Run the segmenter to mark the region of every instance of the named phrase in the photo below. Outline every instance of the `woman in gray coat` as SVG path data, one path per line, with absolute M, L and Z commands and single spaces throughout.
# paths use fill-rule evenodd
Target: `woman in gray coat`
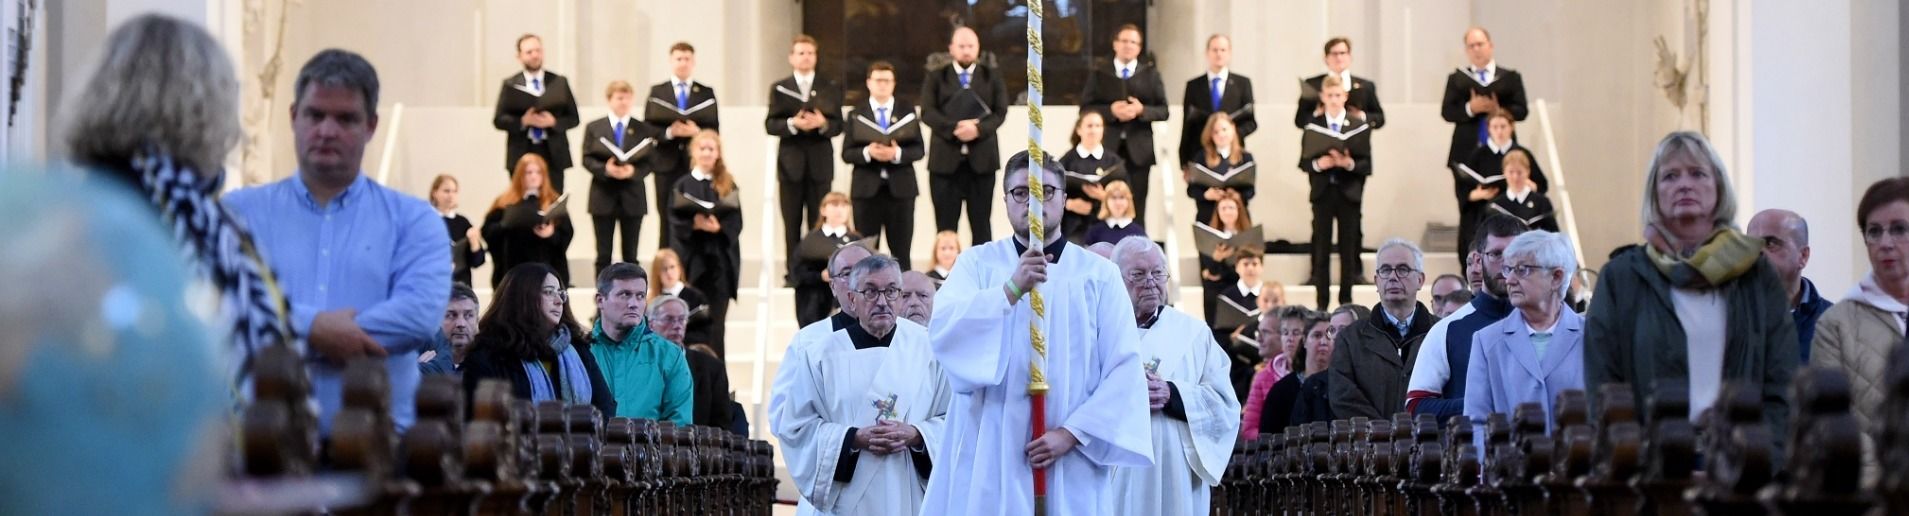
M 1736 214 L 1735 196 L 1724 165 L 1705 137 L 1693 132 L 1675 132 L 1658 144 L 1644 186 L 1643 214 L 1645 243 L 1618 250 L 1600 273 L 1586 325 L 1583 356 L 1586 388 L 1594 403 L 1600 386 L 1613 382 L 1628 383 L 1640 410 L 1661 380 L 1672 388 L 1688 388 L 1691 418 L 1695 419 L 1713 404 L 1724 381 L 1755 387 L 1761 395 L 1764 419 L 1779 450 L 1787 433 L 1789 381 L 1798 363 L 1797 341 L 1785 292 L 1769 264 L 1761 258 L 1762 241 L 1740 233 L 1732 224 Z

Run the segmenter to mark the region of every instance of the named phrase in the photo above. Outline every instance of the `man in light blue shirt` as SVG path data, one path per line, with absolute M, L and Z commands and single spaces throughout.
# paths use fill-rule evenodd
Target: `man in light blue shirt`
M 319 53 L 305 64 L 295 83 L 295 99 L 291 111 L 299 170 L 290 178 L 229 194 L 224 202 L 246 222 L 291 303 L 294 330 L 308 340 L 311 380 L 320 408 L 320 432 L 328 434 L 332 417 L 339 411 L 343 363 L 366 356 L 384 359 L 389 373 L 392 417 L 399 430 L 409 427 L 415 416 L 413 397 L 420 378 L 416 356 L 430 344 L 446 306 L 452 264 L 448 238 L 438 217 L 425 201 L 384 187 L 363 176 L 359 167 L 378 120 L 375 107 L 379 88 L 375 69 L 361 55 L 332 48 Z

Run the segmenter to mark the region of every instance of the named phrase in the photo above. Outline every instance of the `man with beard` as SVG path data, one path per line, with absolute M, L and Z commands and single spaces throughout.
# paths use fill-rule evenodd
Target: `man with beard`
M 426 375 L 439 374 L 455 374 L 469 351 L 469 346 L 476 334 L 478 307 L 476 295 L 469 285 L 458 282 L 453 283 L 449 301 L 434 346 L 420 355 L 418 359 L 421 373 Z
M 620 262 L 609 265 L 599 274 L 595 299 L 599 314 L 591 334 L 591 351 L 608 386 L 617 402 L 617 417 L 674 421 L 678 425 L 689 425 L 693 420 L 693 393 L 692 380 L 684 350 L 674 345 L 652 330 L 645 317 L 648 282 L 646 273 L 638 265 Z
M 896 304 L 904 289 L 899 263 L 885 256 L 872 256 L 855 263 L 851 275 L 834 280 L 856 285 L 852 299 L 860 317 L 855 325 L 826 334 L 814 332 L 798 337 L 787 350 L 773 384 L 769 410 L 771 428 L 780 444 L 800 498 L 799 514 L 913 514 L 919 512 L 934 456 L 944 448 L 937 438 L 948 413 L 950 389 L 930 351 L 926 328 L 896 317 Z
M 1112 477 L 1114 486 L 1105 505 L 1114 514 L 1195 516 L 1209 514 L 1211 502 L 1210 486 L 1217 485 L 1225 469 L 1238 434 L 1240 405 L 1229 382 L 1230 358 L 1216 342 L 1203 321 L 1166 306 L 1169 280 L 1165 257 L 1156 244 L 1143 237 L 1128 237 L 1116 245 L 1112 257 L 1125 283 L 1140 333 L 1138 347 L 1147 379 L 1155 468 L 1115 468 Z
M 902 291 L 899 301 L 900 316 L 925 328 L 929 323 L 933 308 L 933 299 L 936 289 L 933 280 L 921 272 L 915 271 L 903 272 L 901 285 Z
M 1513 308 L 1509 303 L 1506 284 L 1500 270 L 1504 267 L 1503 252 L 1517 236 L 1529 230 L 1524 223 L 1510 216 L 1494 213 L 1482 220 L 1474 239 L 1472 254 L 1478 257 L 1478 266 L 1470 269 L 1483 272 L 1484 289 L 1475 293 L 1471 303 L 1434 325 L 1425 338 L 1409 382 L 1404 409 L 1413 414 L 1433 414 L 1442 424 L 1451 417 L 1463 414 L 1466 382 L 1474 333 L 1509 316 Z

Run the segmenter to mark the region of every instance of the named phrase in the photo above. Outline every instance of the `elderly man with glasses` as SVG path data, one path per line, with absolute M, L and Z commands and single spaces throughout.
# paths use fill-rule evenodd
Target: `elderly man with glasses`
M 1333 412 L 1342 418 L 1365 417 L 1376 420 L 1388 418 L 1404 406 L 1407 381 L 1421 341 L 1434 323 L 1434 317 L 1424 305 L 1415 301 L 1424 281 L 1423 253 L 1415 243 L 1396 238 L 1387 241 L 1378 249 L 1376 275 L 1382 302 L 1373 308 L 1370 315 L 1341 332 L 1329 368 L 1329 396 Z

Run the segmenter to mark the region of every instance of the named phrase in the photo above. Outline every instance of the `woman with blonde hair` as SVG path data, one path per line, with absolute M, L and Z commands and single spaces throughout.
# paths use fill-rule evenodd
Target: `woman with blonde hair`
M 1200 254 L 1202 294 L 1205 319 L 1211 324 L 1215 321 L 1216 309 L 1219 293 L 1240 280 L 1234 266 L 1235 258 L 1244 251 L 1223 243 L 1216 247 L 1211 255 Z M 1238 233 L 1245 231 L 1253 226 L 1250 216 L 1245 207 L 1245 201 L 1236 193 L 1227 193 L 1218 200 L 1207 225 L 1229 238 Z M 1262 253 L 1261 248 L 1249 251 L 1256 256 Z
M 192 273 L 218 292 L 217 316 L 234 349 L 229 380 L 242 383 L 252 355 L 266 346 L 285 344 L 304 354 L 304 343 L 293 335 L 290 307 L 271 268 L 257 251 L 251 234 L 218 198 L 225 181 L 223 162 L 242 137 L 239 109 L 240 83 L 224 48 L 203 28 L 180 19 L 158 15 L 144 15 L 123 23 L 108 36 L 102 57 L 88 80 L 67 102 L 61 138 L 72 160 L 109 182 L 130 188 L 153 205 L 153 213 L 171 235 Z
M 726 313 L 730 303 L 736 298 L 739 287 L 741 262 L 739 237 L 744 224 L 738 185 L 723 161 L 720 134 L 711 130 L 704 130 L 693 136 L 687 146 L 691 171 L 672 186 L 669 235 L 670 246 L 682 260 L 685 280 L 708 295 L 709 334 L 706 342 L 720 354 L 724 351 Z
M 675 251 L 665 248 L 657 250 L 652 258 L 649 270 L 652 274 L 649 297 L 654 299 L 664 296 L 673 296 L 682 299 L 689 318 L 685 326 L 683 340 L 678 344 L 708 342 L 707 297 L 702 291 L 692 286 L 688 285 L 681 259 Z
M 531 210 L 542 212 L 551 208 L 559 196 L 548 178 L 549 171 L 547 163 L 539 154 L 527 153 L 520 158 L 513 170 L 510 185 L 494 201 L 486 215 L 482 230 L 483 239 L 490 243 L 493 259 L 492 286 L 496 287 L 513 267 L 526 263 L 542 263 L 550 267 L 563 285 L 570 286 L 567 253 L 574 231 L 566 213 L 555 213 L 542 223 L 526 224 L 520 221 L 506 222 L 506 213 L 515 210 Z
M 1233 187 L 1214 187 L 1198 184 L 1201 175 L 1218 182 L 1233 182 L 1223 178 L 1234 178 L 1253 169 L 1256 165 L 1253 155 L 1245 149 L 1237 126 L 1232 118 L 1225 113 L 1214 113 L 1207 120 L 1200 137 L 1203 153 L 1200 159 L 1193 161 L 1183 173 L 1187 186 L 1187 195 L 1195 200 L 1196 209 L 1195 220 L 1207 220 L 1218 202 L 1228 194 L 1238 195 L 1243 201 L 1249 201 L 1254 197 L 1256 189 L 1251 183 L 1241 183 Z
M 1116 244 L 1124 238 L 1131 236 L 1147 237 L 1146 231 L 1141 221 L 1137 218 L 1138 208 L 1135 203 L 1135 196 L 1130 186 L 1125 181 L 1112 181 L 1104 187 L 1104 197 L 1098 216 L 1100 220 L 1096 223 L 1090 225 L 1086 237 L 1087 245 L 1102 243 Z
M 1530 154 L 1522 148 L 1514 148 L 1504 154 L 1501 167 L 1505 186 L 1489 202 L 1489 212 L 1501 213 L 1518 219 L 1532 229 L 1559 233 L 1559 226 L 1552 203 L 1544 193 L 1541 185 L 1533 179 L 1534 168 Z
M 829 258 L 836 249 L 862 239 L 852 225 L 852 208 L 850 198 L 844 193 L 831 191 L 824 195 L 820 207 L 820 214 L 814 228 L 800 240 L 794 253 L 790 281 L 793 285 L 799 326 L 804 326 L 827 317 L 837 304 L 824 273 L 827 269 Z
M 953 231 L 943 231 L 936 234 L 932 255 L 934 262 L 926 274 L 934 283 L 938 289 L 951 272 L 956 260 L 963 250 L 958 234 Z

